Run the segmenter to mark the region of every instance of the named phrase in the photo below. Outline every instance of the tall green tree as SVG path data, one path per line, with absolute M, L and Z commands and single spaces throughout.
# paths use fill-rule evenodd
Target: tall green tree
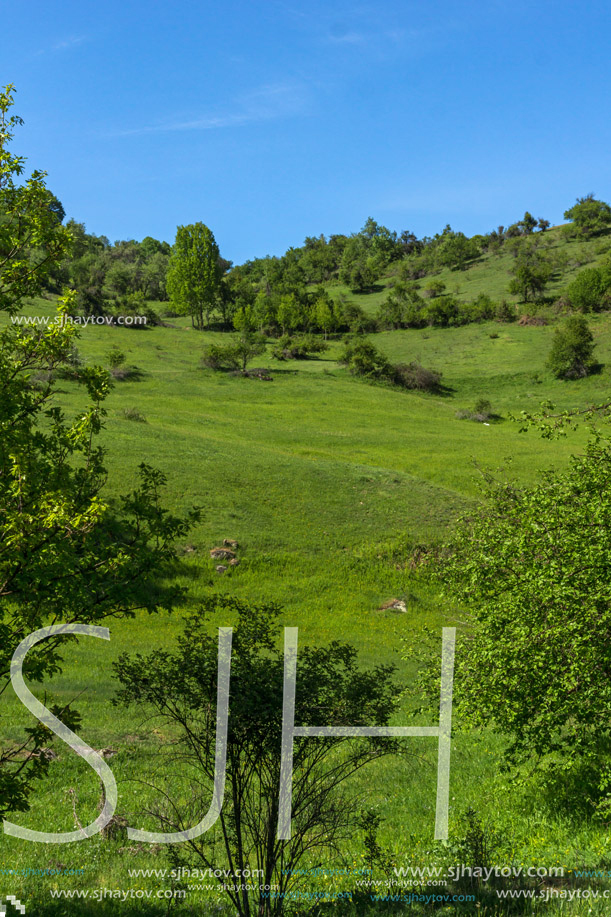
M 453 269 L 458 269 L 463 270 L 466 266 L 468 262 L 473 260 L 480 255 L 480 248 L 474 240 L 467 237 L 462 233 L 452 231 L 442 237 L 439 247 L 438 257 L 440 263 Z
M 528 302 L 541 296 L 553 273 L 553 266 L 545 256 L 531 248 L 521 248 L 512 267 L 513 276 L 507 290 L 514 295 L 518 295 L 523 302 Z
M 325 341 L 329 332 L 333 330 L 335 322 L 332 305 L 327 294 L 323 294 L 314 302 L 314 315 L 317 326 L 324 332 Z
M 174 569 L 173 539 L 187 531 L 196 514 L 181 520 L 169 514 L 160 500 L 164 477 L 145 464 L 140 466 L 140 481 L 132 492 L 118 496 L 115 506 L 105 494 L 106 471 L 99 436 L 104 420 L 104 400 L 110 389 L 109 373 L 97 366 L 79 370 L 77 377 L 84 387 L 79 410 L 74 417 L 66 417 L 54 377 L 71 366 L 78 328 L 65 320 L 74 301 L 70 293 L 60 305 L 56 321 L 36 328 L 9 323 L 0 333 L 0 708 L 10 686 L 10 662 L 16 647 L 32 632 L 48 624 L 91 623 L 133 615 L 136 610 L 173 606 L 180 592 L 164 585 L 164 577 Z M 2 125 L 0 205 L 1 215 L 0 312 L 16 314 L 24 298 L 41 292 L 48 270 L 65 255 L 70 236 L 48 207 L 49 197 L 41 171 L 20 183 L 24 161 L 8 151 L 12 129 L 22 121 L 8 115 L 12 101 L 12 86 L 0 94 Z M 38 752 L 50 739 L 46 729 L 33 727 L 12 743 L 4 735 L 0 748 L 0 815 L 27 809 L 34 780 L 45 773 L 49 760 Z M 53 637 L 38 644 L 26 657 L 23 671 L 28 681 L 40 681 L 60 671 L 67 637 Z M 26 255 L 31 243 L 47 254 L 32 264 Z M 75 714 L 52 708 L 63 721 L 74 726 Z
M 581 198 L 578 198 L 575 204 L 563 214 L 565 218 L 572 221 L 572 226 L 568 229 L 586 238 L 611 227 L 611 207 L 608 203 L 595 199 L 593 194 L 589 194 Z
M 178 227 L 168 269 L 167 280 L 167 290 L 171 301 L 179 312 L 191 315 L 193 325 L 201 331 L 210 321 L 210 317 L 219 304 L 222 272 L 219 261 L 220 255 L 213 233 L 204 223 L 199 223 Z
M 13 314 L 19 310 L 21 300 L 26 296 L 36 295 L 51 272 L 69 252 L 71 233 L 61 222 L 57 199 L 47 188 L 45 182 L 46 172 L 35 170 L 28 179 L 22 180 L 25 158 L 14 154 L 9 148 L 15 128 L 23 123 L 20 117 L 10 113 L 14 100 L 14 86 L 10 84 L 0 91 L 0 310 Z
M 538 221 L 533 216 L 530 212 L 526 211 L 522 219 L 519 224 L 523 231 L 525 235 L 530 235 L 538 225 Z

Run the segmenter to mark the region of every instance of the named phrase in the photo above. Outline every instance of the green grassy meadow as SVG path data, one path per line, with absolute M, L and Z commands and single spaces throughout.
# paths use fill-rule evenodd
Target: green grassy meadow
M 189 586 L 192 606 L 212 589 L 254 601 L 275 600 L 284 606 L 283 624 L 299 626 L 301 643 L 346 640 L 358 647 L 363 663 L 394 662 L 406 684 L 414 677 L 414 667 L 402 660 L 401 646 L 418 644 L 424 625 L 439 630 L 462 620 L 461 609 L 449 607 L 406 563 L 418 545 L 443 542 L 459 515 L 479 499 L 480 468 L 499 469 L 529 483 L 544 469 L 564 466 L 587 439 L 584 427 L 562 439 L 544 440 L 533 430 L 525 434 L 507 416 L 552 400 L 560 410 L 602 400 L 611 383 L 611 316 L 607 313 L 591 318 L 602 372 L 577 382 L 557 382 L 544 367 L 555 324 L 537 327 L 492 323 L 378 333 L 375 342 L 394 362 L 416 361 L 443 372 L 443 395 L 411 393 L 358 380 L 337 364 L 338 341 L 319 359 L 279 363 L 268 353 L 256 362 L 272 369 L 272 383 L 215 373 L 200 366 L 203 345 L 223 335 L 193 331 L 188 320 L 168 318 L 165 326 L 142 330 L 89 326 L 82 330 L 78 348 L 84 362 L 106 364 L 109 348 L 117 343 L 141 374 L 139 380 L 117 382 L 109 396 L 103 440 L 109 473 L 108 497 L 132 487 L 141 460 L 167 474 L 166 503 L 178 512 L 200 504 L 203 519 L 181 547 L 183 583 Z M 611 858 L 609 831 L 558 791 L 537 781 L 517 786 L 497 769 L 503 738 L 487 733 L 457 734 L 452 747 L 451 834 L 459 834 L 461 816 L 470 805 L 500 837 L 497 863 L 603 867 Z M 67 651 L 64 673 L 45 686 L 47 702 L 78 699 L 83 739 L 96 748 L 110 746 L 118 752 L 111 762 L 119 787 L 119 811 L 140 828 L 147 791 L 139 781 L 154 765 L 164 736 L 153 731 L 150 723 L 109 705 L 115 690 L 110 663 L 122 652 L 171 646 L 182 625 L 179 609 L 173 614 L 111 622 L 111 643 L 84 639 Z M 163 852 L 125 848 L 130 842 L 91 840 L 59 848 L 1 837 L 0 869 L 42 869 L 55 862 L 85 871 L 81 877 L 11 879 L 11 887 L 46 915 L 132 913 L 230 914 L 220 896 L 191 894 L 185 904 L 81 903 L 49 899 L 49 888 L 150 887 L 152 879 L 127 878 L 127 868 L 163 868 Z M 384 819 L 380 840 L 397 865 L 440 863 L 444 850 L 434 842 L 436 743 L 410 739 L 404 759 L 388 759 L 360 777 L 360 788 Z M 49 780 L 40 783 L 30 813 L 14 817 L 19 824 L 53 832 L 74 829 L 74 806 L 82 823 L 95 818 L 100 787 L 92 771 L 61 746 Z M 467 299 L 483 289 L 495 297 L 502 271 L 485 259 L 467 272 L 453 272 L 449 279 Z M 238 539 L 240 565 L 219 576 L 208 552 L 224 538 Z M 528 913 L 607 914 L 603 900 L 534 905 Z M 498 419 L 486 425 L 456 418 L 456 411 L 472 408 L 477 398 L 488 398 Z M 30 723 L 25 709 L 7 697 L 3 707 L 8 737 Z M 61 382 L 62 403 L 67 415 L 78 411 L 83 396 L 75 383 Z M 469 913 L 469 904 L 436 909 L 411 903 L 401 913 Z M 54 305 L 48 300 L 35 300 L 23 314 L 52 314 Z M 407 614 L 377 610 L 390 597 L 405 600 Z M 358 865 L 365 850 L 357 835 L 345 861 Z M 312 879 L 312 889 L 342 890 L 342 880 Z M 355 298 L 374 312 L 381 292 Z M 476 913 L 506 913 L 486 903 Z M 129 410 L 141 412 L 143 422 L 127 419 Z

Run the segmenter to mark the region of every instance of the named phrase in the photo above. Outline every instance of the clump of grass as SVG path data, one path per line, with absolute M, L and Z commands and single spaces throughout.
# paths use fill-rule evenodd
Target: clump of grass
M 123 415 L 124 419 L 129 420 L 136 422 L 143 423 L 147 423 L 146 417 L 136 408 L 125 408 L 123 411 Z
M 457 419 L 467 419 L 481 423 L 487 423 L 495 416 L 493 412 L 491 402 L 485 398 L 478 398 L 474 406 L 473 410 L 461 410 L 456 413 Z

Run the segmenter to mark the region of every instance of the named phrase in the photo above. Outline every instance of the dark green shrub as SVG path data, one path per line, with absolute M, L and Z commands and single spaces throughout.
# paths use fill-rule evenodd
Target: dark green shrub
M 497 322 L 511 322 L 516 321 L 517 315 L 515 307 L 504 299 L 498 304 L 494 317 Z
M 347 341 L 343 352 L 338 362 L 348 367 L 352 373 L 374 379 L 383 380 L 406 389 L 433 392 L 440 389 L 441 373 L 427 369 L 415 362 L 392 365 L 384 355 L 380 353 L 372 342 L 366 339 Z
M 392 369 L 392 379 L 396 384 L 408 389 L 421 391 L 434 392 L 439 390 L 442 375 L 440 372 L 428 369 L 415 362 L 411 362 L 408 364 L 397 364 Z
M 392 367 L 388 360 L 375 346 L 372 342 L 366 339 L 347 341 L 338 362 L 348 367 L 351 373 L 376 378 L 388 377 Z
M 480 293 L 472 304 L 475 320 L 480 321 L 485 321 L 493 319 L 495 317 L 498 307 L 487 293 Z
M 250 332 L 245 332 L 227 345 L 211 344 L 204 348 L 202 363 L 208 368 L 219 371 L 239 371 L 245 374 L 248 363 L 257 356 L 265 352 L 265 339 L 263 335 Z
M 596 312 L 609 306 L 605 295 L 611 280 L 607 272 L 596 267 L 592 267 L 581 270 L 567 288 L 567 294 L 572 307 L 581 312 Z
M 446 284 L 440 279 L 432 279 L 423 290 L 422 294 L 423 298 L 430 299 L 435 298 L 443 294 L 446 288 Z
M 423 314 L 425 304 L 420 295 L 417 284 L 412 281 L 405 281 L 399 280 L 391 290 L 386 301 L 382 303 L 378 311 L 377 320 L 380 327 L 394 329 L 410 327 L 422 327 L 427 324 Z
M 115 345 L 113 346 L 107 355 L 108 363 L 112 370 L 117 368 L 121 366 L 125 363 L 126 357 L 124 353 Z
M 461 410 L 456 413 L 457 419 L 466 419 L 482 423 L 488 423 L 493 416 L 493 412 L 491 403 L 488 399 L 482 398 L 478 398 L 475 403 L 473 410 Z
M 205 347 L 202 359 L 202 364 L 208 368 L 219 371 L 227 371 L 234 370 L 239 368 L 239 360 L 233 345 L 210 344 Z
M 147 422 L 145 417 L 140 411 L 135 408 L 125 408 L 123 411 L 123 415 L 124 419 L 142 423 L 146 423 Z
M 310 355 L 325 352 L 328 348 L 328 344 L 322 339 L 313 334 L 309 334 L 293 338 L 289 335 L 283 335 L 278 341 L 272 350 L 272 354 L 276 359 L 283 360 L 295 359 L 293 360 L 307 359 Z
M 468 321 L 462 311 L 461 303 L 452 295 L 443 295 L 436 298 L 422 311 L 429 325 L 443 327 L 460 325 Z
M 591 371 L 594 346 L 592 333 L 583 315 L 573 315 L 568 317 L 562 328 L 556 330 L 553 338 L 552 347 L 547 363 L 548 367 L 557 378 L 566 379 L 574 379 L 586 377 Z

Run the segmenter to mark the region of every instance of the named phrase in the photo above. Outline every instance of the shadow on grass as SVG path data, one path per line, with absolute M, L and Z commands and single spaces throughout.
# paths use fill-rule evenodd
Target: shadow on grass
M 121 367 L 111 370 L 111 375 L 114 381 L 120 382 L 124 382 L 131 381 L 129 382 L 141 381 L 148 375 L 137 367 L 131 366 L 127 366 L 125 367 Z
M 592 756 L 585 756 L 576 760 L 571 768 L 549 771 L 533 784 L 532 791 L 538 805 L 542 804 L 552 817 L 560 815 L 579 827 L 583 822 L 598 818 L 600 824 L 608 824 L 611 811 L 611 776 L 608 763 L 611 751 L 610 742 L 601 742 L 600 746 Z
M 441 397 L 449 398 L 454 396 L 456 390 L 452 387 L 445 384 L 441 383 L 430 392 L 424 392 L 431 394 Z M 410 391 L 416 391 L 418 390 L 412 389 Z
M 166 917 L 173 914 L 179 914 L 185 917 L 200 916 L 208 912 L 203 910 L 201 905 L 188 904 L 178 900 L 168 901 L 145 901 L 137 899 L 129 899 L 122 901 L 118 898 L 102 898 L 98 900 L 75 898 L 65 898 L 34 902 L 32 913 L 40 917 L 88 917 L 117 917 L 117 915 L 133 915 L 137 917 Z M 27 915 L 31 911 L 27 901 L 23 900 Z

